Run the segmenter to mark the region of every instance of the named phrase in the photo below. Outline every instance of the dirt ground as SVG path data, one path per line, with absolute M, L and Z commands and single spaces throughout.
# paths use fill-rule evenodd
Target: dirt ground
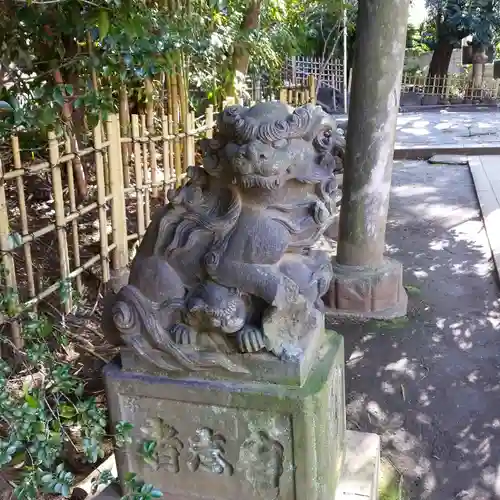
M 395 169 L 387 238 L 387 253 L 403 263 L 410 299 L 408 321 L 358 323 L 342 322 L 333 327 L 345 336 L 347 368 L 346 376 L 348 424 L 350 428 L 376 432 L 381 435 L 384 455 L 405 478 L 405 488 L 410 499 L 452 500 L 487 500 L 500 498 L 500 313 L 499 292 L 494 276 L 490 253 L 468 166 L 433 166 L 423 162 L 409 162 Z

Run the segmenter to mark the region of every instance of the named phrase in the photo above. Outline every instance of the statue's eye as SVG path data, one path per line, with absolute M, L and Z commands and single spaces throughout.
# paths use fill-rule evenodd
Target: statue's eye
M 287 147 L 288 143 L 289 142 L 285 139 L 279 139 L 281 140 L 274 141 L 273 144 L 273 148 L 278 149 L 282 149 Z

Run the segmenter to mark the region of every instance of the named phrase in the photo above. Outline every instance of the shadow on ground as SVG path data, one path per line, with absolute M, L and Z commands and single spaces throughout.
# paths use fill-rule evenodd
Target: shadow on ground
M 483 500 L 500 498 L 500 309 L 497 286 L 493 277 L 490 251 L 478 208 L 471 176 L 467 167 L 449 166 L 431 166 L 421 162 L 409 162 L 395 170 L 387 239 L 387 253 L 403 263 L 410 297 L 408 321 L 358 323 L 342 321 L 331 325 L 345 337 L 348 427 L 381 434 L 384 455 L 405 478 L 405 486 L 410 499 L 452 500 Z

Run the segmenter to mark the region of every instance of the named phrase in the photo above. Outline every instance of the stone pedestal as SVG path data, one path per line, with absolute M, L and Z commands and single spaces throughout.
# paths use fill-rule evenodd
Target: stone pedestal
M 329 308 L 328 312 L 336 316 L 344 316 L 380 319 L 389 319 L 404 316 L 407 310 L 407 295 L 403 286 L 403 269 L 400 263 L 394 260 L 386 258 L 380 266 L 374 269 L 365 267 L 343 266 L 339 264 L 334 264 L 334 277 L 326 301 Z
M 297 372 L 296 368 L 270 367 L 276 374 L 283 374 L 282 378 L 271 383 L 244 375 L 204 378 L 199 372 L 188 377 L 163 374 L 143 361 L 124 355 L 124 366 L 114 362 L 106 367 L 105 377 L 112 422 L 125 421 L 133 423 L 133 443 L 116 451 L 118 469 L 121 481 L 127 472 L 134 472 L 143 480 L 160 489 L 166 497 L 185 500 L 206 499 L 229 500 L 279 499 L 288 500 L 334 500 L 343 462 L 346 426 L 345 418 L 344 357 L 342 337 L 332 332 L 326 332 L 307 373 L 287 380 L 284 374 Z M 279 365 L 294 364 L 299 361 L 281 361 L 269 355 L 269 363 Z M 143 452 L 151 441 L 155 443 L 152 454 Z

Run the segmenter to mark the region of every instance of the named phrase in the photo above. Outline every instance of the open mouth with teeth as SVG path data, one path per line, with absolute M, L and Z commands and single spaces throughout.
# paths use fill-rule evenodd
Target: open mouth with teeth
M 281 181 L 280 177 L 276 175 L 272 176 L 264 176 L 253 174 L 248 174 L 246 175 L 239 175 L 233 179 L 233 184 L 239 185 L 245 188 L 255 188 L 274 189 L 279 187 Z

